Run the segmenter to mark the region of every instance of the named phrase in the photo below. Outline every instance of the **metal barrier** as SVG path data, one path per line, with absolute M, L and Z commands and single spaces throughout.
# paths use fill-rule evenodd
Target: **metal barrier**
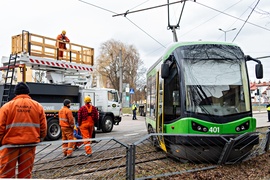
M 232 164 L 239 163 L 248 159 L 255 158 L 269 150 L 269 145 L 270 131 L 264 132 L 250 133 L 242 135 L 237 138 L 233 139 L 227 136 L 215 136 L 202 142 L 203 136 L 197 136 L 180 134 L 181 135 L 169 134 L 151 134 L 144 137 L 140 140 L 129 145 L 113 138 L 101 138 L 82 140 L 43 142 L 38 144 L 24 145 L 7 145 L 0 147 L 0 151 L 9 148 L 36 147 L 36 151 L 32 173 L 32 178 L 40 179 L 44 179 L 48 178 L 53 179 L 117 179 L 126 179 L 130 180 L 137 179 L 147 179 L 171 176 L 216 168 L 221 164 Z M 81 143 L 81 146 L 73 152 L 73 156 L 70 158 L 63 157 L 62 148 L 62 143 L 68 143 L 66 142 Z M 91 158 L 84 155 L 84 146 L 83 141 L 94 141 L 98 142 L 91 144 L 93 152 Z M 166 151 L 161 150 L 157 142 L 160 135 L 164 138 L 166 145 Z M 20 173 L 21 168 L 15 167 L 17 173 Z M 1 166 L 6 165 L 2 163 Z M 0 156 L 0 159 L 4 157 Z

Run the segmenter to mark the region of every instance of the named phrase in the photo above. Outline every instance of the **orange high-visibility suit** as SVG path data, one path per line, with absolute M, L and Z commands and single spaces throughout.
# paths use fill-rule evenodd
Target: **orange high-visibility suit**
M 66 42 L 70 42 L 69 38 L 66 36 L 62 34 L 59 34 L 56 39 L 60 41 L 55 43 L 57 44 L 56 45 L 59 49 L 59 57 L 57 58 L 62 59 L 63 59 L 63 53 L 64 55 L 63 49 L 67 50 L 65 49 L 67 49 L 66 46 Z
M 62 140 L 73 140 L 74 138 L 73 134 L 74 122 L 74 118 L 72 112 L 68 107 L 64 106 L 60 110 L 58 115 L 59 115 L 60 124 L 62 132 Z M 64 156 L 71 156 L 73 152 L 73 149 L 74 143 L 70 142 L 68 143 L 63 143 L 62 147 L 63 149 Z
M 45 138 L 47 130 L 47 124 L 45 115 L 43 107 L 37 102 L 31 99 L 31 97 L 27 94 L 21 94 L 16 96 L 13 100 L 3 105 L 0 111 L 0 139 L 1 145 L 24 145 L 29 144 L 38 143 Z M 1 148 L 0 155 L 0 178 L 16 178 L 15 174 L 16 166 L 17 161 L 18 163 L 18 173 L 17 178 L 32 178 L 32 171 L 35 155 L 35 146 L 30 146 L 28 147 L 21 147 L 5 148 Z
M 98 118 L 98 113 L 97 109 L 93 106 L 89 104 L 85 104 L 87 105 L 83 106 L 79 109 L 78 116 L 78 121 L 83 139 L 88 139 L 92 138 L 92 132 L 93 134 L 95 120 L 99 119 Z M 92 149 L 90 143 L 92 142 L 88 141 L 84 141 L 86 155 L 91 155 L 92 153 Z M 85 113 L 87 113 L 88 114 L 86 116 Z M 87 112 L 86 111 L 87 108 Z

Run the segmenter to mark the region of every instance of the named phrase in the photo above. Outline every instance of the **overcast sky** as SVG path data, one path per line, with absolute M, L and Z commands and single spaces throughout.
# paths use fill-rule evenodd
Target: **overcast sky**
M 120 16 L 113 17 L 113 15 L 123 13 L 129 10 L 129 12 L 166 4 L 167 0 L 86 0 L 82 1 L 76 0 L 0 0 L 0 18 L 1 22 L 0 35 L 0 56 L 8 56 L 11 52 L 11 36 L 20 34 L 24 29 L 32 33 L 49 37 L 55 37 L 63 30 L 67 30 L 67 35 L 73 43 L 79 44 L 95 48 L 95 57 L 99 56 L 99 50 L 101 43 L 114 39 L 129 45 L 134 45 L 137 49 L 144 64 L 148 68 L 159 58 L 167 45 L 173 42 L 172 32 L 167 30 L 168 22 L 167 6 L 152 9 L 129 14 L 126 17 Z M 187 1 L 183 13 L 180 23 L 180 29 L 177 30 L 178 41 L 225 41 L 225 33 L 219 30 L 220 28 L 226 32 L 226 41 L 236 43 L 241 47 L 245 54 L 255 57 L 270 56 L 270 16 L 263 15 L 257 12 L 270 11 L 270 0 L 250 0 L 196 0 L 196 2 L 191 1 Z M 170 7 L 170 22 L 173 26 L 178 22 L 179 16 L 182 9 L 183 3 L 178 3 Z M 270 58 L 262 60 L 264 67 L 264 80 L 270 81 Z M 255 81 L 254 72 L 254 63 L 249 63 L 250 71 L 250 79 Z M 170 0 L 170 2 L 177 2 L 177 0 Z M 251 13 L 257 3 L 256 9 Z M 235 28 L 237 30 L 228 31 Z

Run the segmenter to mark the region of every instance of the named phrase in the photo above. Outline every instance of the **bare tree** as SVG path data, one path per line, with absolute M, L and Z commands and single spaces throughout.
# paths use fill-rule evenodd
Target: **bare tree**
M 98 72 L 102 75 L 103 79 L 103 83 L 105 83 L 106 87 L 110 87 L 119 90 L 119 69 L 120 71 L 119 62 L 119 53 L 122 49 L 122 61 L 123 83 L 129 83 L 130 87 L 136 90 L 144 86 L 146 82 L 145 74 L 146 70 L 143 66 L 143 62 L 140 58 L 140 56 L 136 48 L 132 45 L 127 45 L 115 40 L 111 39 L 101 44 L 99 57 L 97 59 Z M 135 96 L 136 98 L 136 91 Z

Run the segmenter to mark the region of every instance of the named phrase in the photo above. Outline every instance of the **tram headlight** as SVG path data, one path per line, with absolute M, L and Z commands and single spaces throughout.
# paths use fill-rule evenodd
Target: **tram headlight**
M 207 132 L 208 130 L 205 126 L 203 129 L 203 132 Z
M 242 124 L 241 124 L 235 128 L 236 132 L 239 132 L 244 131 L 249 129 L 250 123 L 248 120 L 247 122 L 246 122 Z
M 190 123 L 192 124 L 192 128 L 194 131 L 207 132 L 208 130 L 208 128 L 204 126 L 193 121 Z

